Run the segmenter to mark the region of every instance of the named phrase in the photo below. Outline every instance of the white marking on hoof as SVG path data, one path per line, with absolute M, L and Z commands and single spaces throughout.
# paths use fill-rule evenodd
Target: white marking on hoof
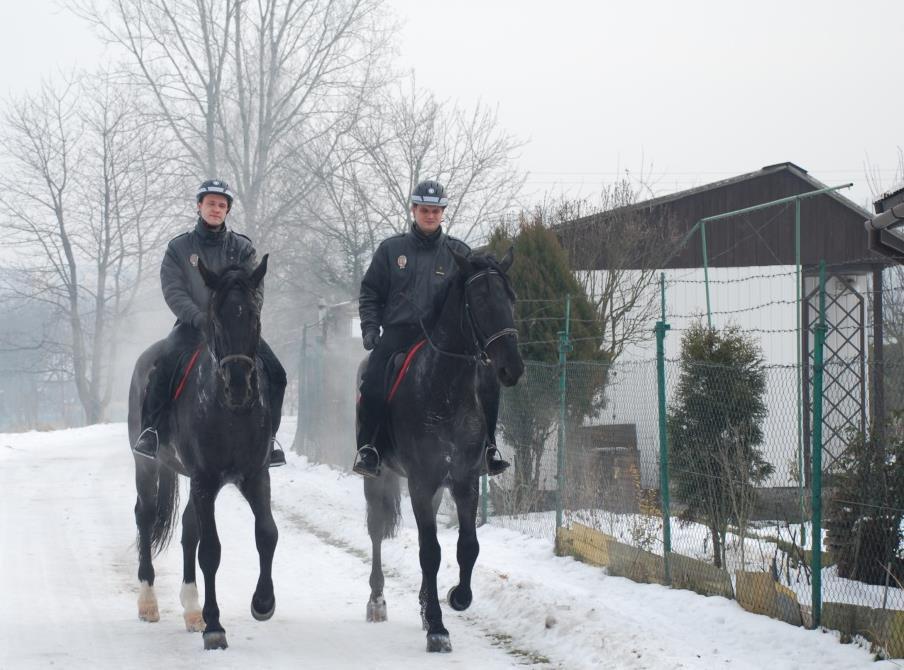
M 150 622 L 159 622 L 159 612 L 157 599 L 152 585 L 145 581 L 141 581 L 140 585 L 138 601 L 138 612 L 139 620 Z
M 203 632 L 205 628 L 201 607 L 199 602 L 197 586 L 196 583 L 187 583 L 183 582 L 180 592 L 180 602 L 183 607 L 183 617 L 187 632 Z

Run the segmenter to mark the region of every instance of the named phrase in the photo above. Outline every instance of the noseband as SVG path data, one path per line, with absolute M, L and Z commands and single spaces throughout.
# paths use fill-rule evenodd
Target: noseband
M 251 368 L 255 367 L 256 363 L 254 358 L 243 354 L 232 354 L 224 357 L 218 361 L 218 369 L 222 370 L 225 365 L 233 361 L 247 364 Z

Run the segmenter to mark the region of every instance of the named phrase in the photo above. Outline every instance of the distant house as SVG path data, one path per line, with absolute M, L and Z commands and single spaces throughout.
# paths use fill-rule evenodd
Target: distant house
M 871 402 L 881 400 L 881 394 L 871 394 L 869 372 L 871 324 L 881 323 L 882 300 L 869 300 L 870 292 L 881 297 L 882 271 L 892 261 L 870 248 L 864 224 L 872 215 L 836 190 L 798 200 L 793 197 L 828 188 L 795 163 L 784 162 L 738 176 L 565 223 L 557 231 L 576 272 L 607 272 L 613 269 L 658 269 L 666 273 L 666 318 L 672 328 L 667 338 L 667 358 L 676 359 L 682 330 L 707 312 L 702 268 L 707 267 L 713 325 L 719 327 L 733 323 L 757 336 L 771 365 L 769 409 L 766 431 L 777 472 L 772 485 L 791 485 L 795 468 L 789 463 L 799 447 L 798 424 L 802 423 L 805 458 L 809 461 L 812 326 L 817 316 L 819 262 L 827 264 L 827 319 L 829 327 L 826 356 L 825 400 L 827 468 L 844 448 L 847 430 L 866 428 Z M 614 376 L 607 393 L 611 407 L 606 413 L 614 423 L 636 422 L 645 485 L 650 482 L 657 451 L 656 433 L 655 376 L 650 368 L 623 366 L 626 371 Z M 626 231 L 639 248 L 614 254 L 608 246 L 619 242 L 606 231 Z M 735 215 L 708 221 L 705 226 L 705 251 L 699 222 L 703 219 L 741 210 Z M 653 357 L 652 348 L 634 354 L 635 364 Z M 801 394 L 797 393 L 796 364 L 802 365 Z M 797 417 L 798 396 L 802 394 L 802 420 Z M 801 285 L 796 284 L 798 258 L 801 271 Z M 802 297 L 800 313 L 797 309 L 798 289 Z M 788 199 L 766 208 L 757 206 Z

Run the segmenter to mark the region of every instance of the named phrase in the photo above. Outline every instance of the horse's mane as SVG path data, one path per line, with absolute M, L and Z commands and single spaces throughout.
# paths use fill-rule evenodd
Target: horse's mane
M 255 308 L 259 312 L 262 304 L 263 294 L 259 287 L 255 288 L 251 286 L 250 279 L 251 273 L 244 267 L 236 264 L 226 267 L 219 275 L 219 280 L 214 291 L 214 295 L 216 299 L 216 303 L 213 307 L 217 310 L 221 307 L 227 295 L 235 288 L 237 288 L 245 293 L 250 294 Z

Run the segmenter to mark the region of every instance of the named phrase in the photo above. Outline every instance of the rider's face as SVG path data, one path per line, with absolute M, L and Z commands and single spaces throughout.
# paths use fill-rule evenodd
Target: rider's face
M 431 205 L 416 204 L 412 206 L 412 212 L 417 226 L 424 234 L 432 234 L 442 225 L 444 208 L 442 207 Z
M 198 211 L 200 216 L 208 226 L 215 227 L 222 225 L 225 220 L 229 207 L 228 199 L 225 196 L 217 194 L 206 194 L 198 205 Z

